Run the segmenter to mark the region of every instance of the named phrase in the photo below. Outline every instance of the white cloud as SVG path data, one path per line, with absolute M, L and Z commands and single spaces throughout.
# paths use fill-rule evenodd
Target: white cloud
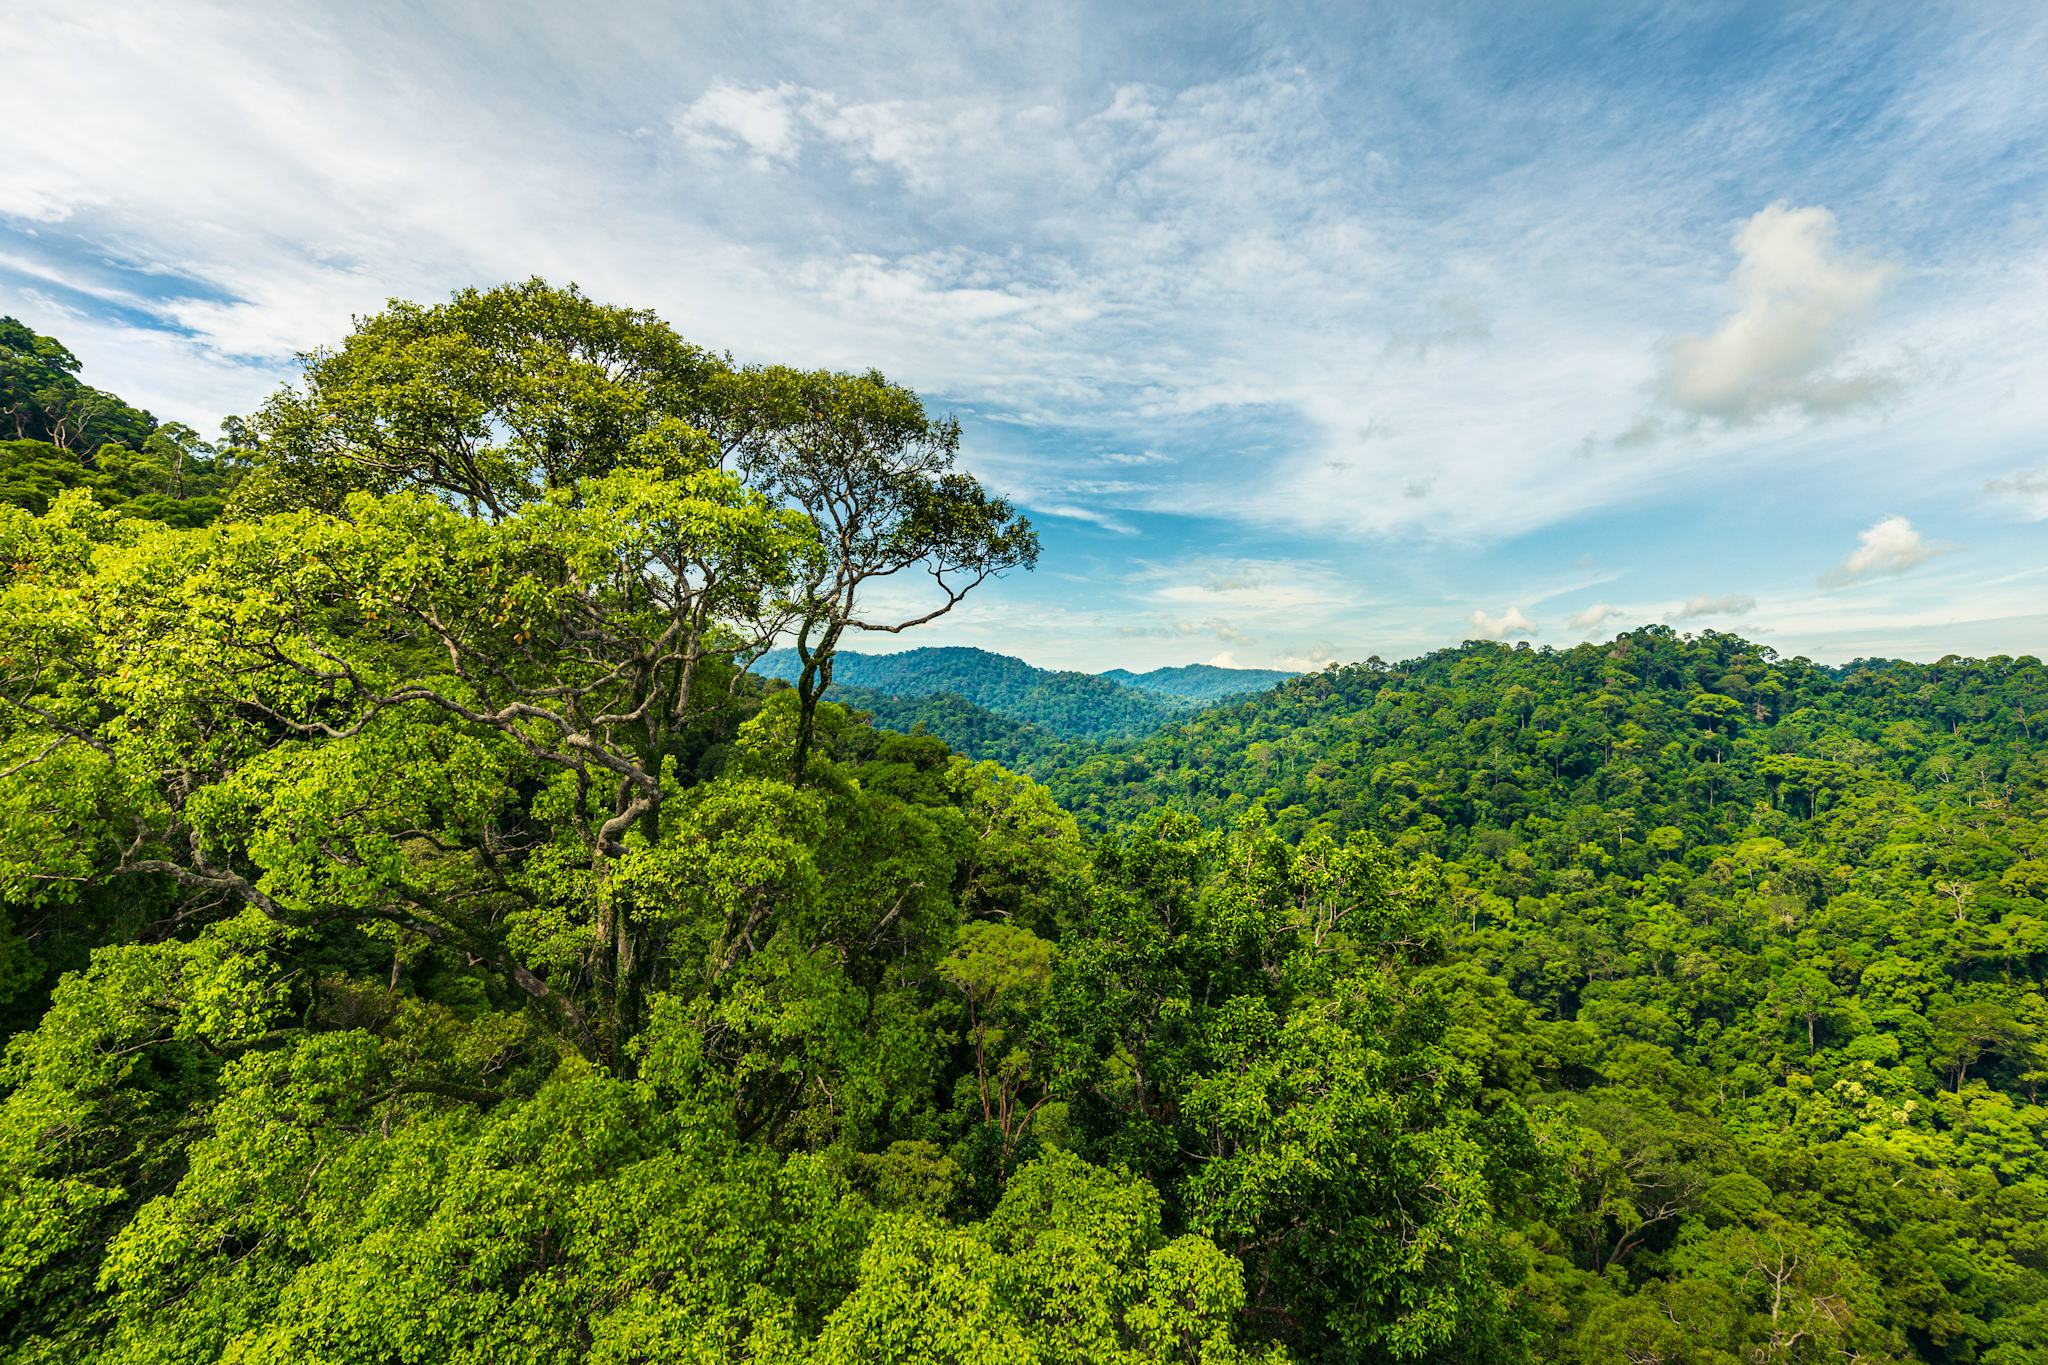
M 771 88 L 747 89 L 721 82 L 710 88 L 675 116 L 675 130 L 692 144 L 705 148 L 738 148 L 764 161 L 788 161 L 797 155 L 801 141 L 799 121 L 801 104 L 807 93 L 786 82 Z
M 1858 534 L 1859 544 L 1837 568 L 1822 576 L 1820 586 L 1827 587 L 1846 585 L 1875 576 L 1901 574 L 1921 564 L 1937 553 L 1936 547 L 1928 545 L 1906 517 L 1894 515 L 1882 519 Z
M 1734 594 L 1715 596 L 1702 594 L 1692 597 L 1674 610 L 1671 619 L 1675 621 L 1695 619 L 1708 616 L 1729 617 L 1746 615 L 1754 610 L 1757 604 L 1753 596 Z
M 688 22 L 580 16 L 574 32 L 508 4 L 490 50 L 546 51 L 548 82 L 522 85 L 403 21 L 200 5 L 173 20 L 146 6 L 27 3 L 21 28 L 23 99 L 58 99 L 66 63 L 105 72 L 102 94 L 43 139 L 0 132 L 0 163 L 37 191 L 13 207 L 76 221 L 206 286 L 164 312 L 221 352 L 279 357 L 330 340 L 389 295 L 436 298 L 452 285 L 544 273 L 625 303 L 656 307 L 694 338 L 757 359 L 883 368 L 925 391 L 976 404 L 970 432 L 996 418 L 1074 426 L 1087 438 L 1046 463 L 1088 463 L 1080 449 L 1173 450 L 1175 471 L 1134 494 L 1065 497 L 1061 505 L 1181 513 L 1365 537 L 1496 538 L 1629 501 L 1757 455 L 1671 441 L 1626 460 L 1569 459 L 1588 427 L 1620 431 L 1639 415 L 1657 328 L 1703 219 L 1699 181 L 1652 160 L 1540 159 L 1522 173 L 1474 181 L 1344 113 L 1361 93 L 1273 59 L 1201 84 L 1109 82 L 1126 64 L 1091 50 L 1093 26 L 1050 23 L 989 50 L 972 18 L 847 22 L 828 9 L 736 23 L 785 34 L 772 62 L 693 47 Z M 1459 71 L 1411 51 L 1415 77 L 1479 120 L 1553 117 L 1554 109 L 1471 105 Z M 1804 312 L 1767 289 L 1763 331 Z M 634 78 L 664 65 L 688 84 L 678 108 L 667 84 Z M 211 72 L 205 104 L 183 98 L 191 70 Z M 1824 282 L 1860 276 L 1823 251 Z M 1788 256 L 1765 241 L 1750 253 L 1762 265 Z M 2008 271 L 2003 286 L 2022 316 L 2027 302 Z M 1956 304 L 1983 335 L 1976 299 Z
M 1137 528 L 1102 509 L 1081 504 L 1064 502 L 1033 501 L 1027 505 L 1031 514 L 1056 517 L 1087 523 L 1117 535 L 1131 536 L 1139 534 Z
M 1784 408 L 1818 414 L 1838 411 L 1876 398 L 1890 381 L 1873 373 L 1826 374 L 1824 367 L 1836 356 L 1848 325 L 1868 308 L 1895 272 L 1886 263 L 1857 267 L 1835 254 L 1836 219 L 1822 207 L 1792 208 L 1780 201 L 1756 213 L 1737 233 L 1733 242 L 1740 258 L 1732 280 L 1740 301 L 1736 311 L 1711 335 L 1680 338 L 1671 348 L 1662 382 L 1664 398 L 1683 413 L 1741 423 Z
M 1467 619 L 1472 628 L 1482 637 L 1497 640 L 1514 637 L 1533 637 L 1539 633 L 1535 624 L 1526 617 L 1519 607 L 1510 606 L 1498 617 L 1490 616 L 1482 610 L 1475 609 Z
M 1623 609 L 1605 602 L 1599 602 L 1591 605 L 1573 614 L 1568 622 L 1574 630 L 1585 631 L 1595 630 L 1611 619 L 1624 615 Z
M 846 102 L 831 91 L 786 82 L 751 88 L 720 81 L 677 113 L 672 126 L 688 145 L 699 150 L 747 153 L 760 167 L 794 165 L 807 143 L 820 146 L 850 162 L 859 177 L 887 171 L 919 195 L 944 195 L 952 185 L 951 162 L 963 148 L 981 149 L 1016 131 L 999 109 L 985 101 L 933 98 Z
M 2048 520 L 2048 466 L 2038 469 L 2023 471 L 1988 481 L 1985 486 L 1986 491 L 1997 498 L 2017 505 L 2022 516 L 2031 521 Z
M 1311 618 L 1332 608 L 1355 604 L 1357 596 L 1341 578 L 1316 563 L 1221 557 L 1200 557 L 1171 565 L 1148 565 L 1132 575 L 1131 582 L 1146 585 L 1150 599 L 1175 606 L 1258 612 L 1267 618 Z
M 1272 661 L 1272 667 L 1306 673 L 1318 671 L 1351 656 L 1340 654 L 1338 646 L 1328 641 L 1320 641 L 1309 644 L 1294 652 L 1276 656 Z
M 2048 112 L 2034 93 L 2043 25 L 1933 15 L 1915 31 L 1942 40 L 1878 53 L 1855 23 L 1812 25 L 1805 40 L 1658 101 L 1629 81 L 1497 81 L 1461 19 L 1374 18 L 1397 81 L 1361 81 L 1290 56 L 1318 35 L 1276 19 L 1270 49 L 1218 62 L 1208 20 L 1105 20 L 1100 0 L 1006 24 L 981 8 L 867 10 L 808 0 L 702 16 L 685 7 L 244 5 L 16 0 L 5 8 L 16 103 L 65 116 L 0 124 L 0 243 L 0 303 L 74 343 L 92 381 L 195 424 L 258 404 L 297 350 L 338 340 L 353 313 L 537 273 L 664 316 L 692 339 L 755 360 L 884 370 L 964 418 L 970 467 L 1039 516 L 1058 558 L 979 599 L 1032 605 L 980 620 L 981 642 L 1074 660 L 1121 629 L 1216 619 L 1259 638 L 1233 651 L 1250 660 L 1334 638 L 1343 657 L 1431 648 L 1463 625 L 1456 601 L 1539 604 L 1546 543 L 1518 534 L 1568 524 L 1605 553 L 1615 508 L 1687 543 L 1631 579 L 1627 620 L 1647 620 L 1746 555 L 1760 596 L 1785 572 L 1758 520 L 1709 520 L 1716 498 L 1769 471 L 1773 506 L 1839 511 L 1843 488 L 1887 506 L 1916 507 L 2038 462 L 2048 419 L 2048 261 L 2025 175 L 2048 142 Z M 1052 576 L 1109 541 L 1063 517 L 1142 530 L 1148 555 L 1317 561 L 1265 591 L 1222 569 L 1130 587 L 1106 550 L 1071 613 L 1046 611 Z M 1830 238 L 1823 210 L 1788 208 L 1752 217 L 1735 258 L 1723 227 L 1809 176 L 1820 156 L 1843 235 L 1913 257 L 1897 281 Z M 1854 52 L 1857 92 L 1883 110 L 1849 138 L 1802 143 L 1811 79 Z M 1826 425 L 1807 420 L 1906 372 L 1938 377 Z M 1668 361 L 1691 407 L 1646 403 Z M 2048 512 L 2048 497 L 2017 478 L 1988 491 Z M 1902 580 L 1917 592 L 1942 576 L 1924 571 L 1856 593 L 1857 611 Z M 1158 635 L 1159 663 L 1199 656 L 1185 637 Z
M 1211 637 L 1224 643 L 1244 645 L 1256 643 L 1255 638 L 1219 617 L 1204 621 L 1177 619 L 1146 625 L 1122 624 L 1117 627 L 1117 634 L 1123 638 L 1172 640 L 1199 637 Z

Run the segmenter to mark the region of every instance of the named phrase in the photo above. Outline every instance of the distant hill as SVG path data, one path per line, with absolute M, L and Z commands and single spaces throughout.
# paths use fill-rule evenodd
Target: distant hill
M 1029 724 L 1059 738 L 1097 740 L 1141 737 L 1185 713 L 1197 703 L 1188 698 L 1094 674 L 1040 669 L 1013 657 L 968 647 L 932 647 L 884 655 L 841 652 L 835 666 L 835 685 L 905 698 L 956 697 L 1008 720 Z M 794 650 L 777 650 L 764 657 L 756 669 L 763 676 L 793 681 L 799 669 Z
M 1101 674 L 1041 669 L 1014 657 L 969 647 L 931 647 L 884 655 L 841 652 L 835 666 L 834 699 L 873 714 L 879 726 L 904 732 L 921 724 L 955 750 L 976 758 L 991 758 L 1023 771 L 1040 771 L 1065 741 L 1137 740 L 1198 709 L 1223 700 L 1262 692 L 1296 675 L 1277 670 L 1225 668 L 1201 664 L 1136 673 L 1120 669 Z M 799 669 L 794 650 L 777 650 L 764 657 L 755 670 L 764 677 L 793 681 Z
M 1080 746 L 1030 722 L 1012 719 L 950 692 L 918 697 L 898 696 L 868 688 L 834 685 L 831 700 L 870 715 L 876 727 L 905 734 L 921 730 L 941 740 L 953 751 L 977 760 L 993 760 L 1014 771 L 1040 775 L 1055 769 L 1078 747 L 1091 753 L 1089 746 Z
M 1154 669 L 1141 674 L 1118 668 L 1098 675 L 1132 687 L 1164 693 L 1204 704 L 1266 690 L 1299 675 L 1285 670 L 1223 667 L 1206 663 Z
M 1850 775 L 1867 769 L 1926 787 L 2033 739 L 2030 727 L 2047 708 L 2039 663 L 2029 658 L 1923 664 L 1870 659 L 1835 668 L 1778 656 L 1737 636 L 1708 631 L 1695 637 L 1650 625 L 1603 643 L 1548 650 L 1474 641 L 1393 666 L 1372 660 L 1300 676 L 1261 694 L 1191 711 L 1144 738 L 1071 751 L 1044 779 L 1064 806 L 1099 828 L 1128 824 L 1172 805 L 1222 825 L 1262 804 L 1289 838 L 1311 827 L 1412 837 L 1417 848 L 1451 858 L 1528 818 L 1536 822 L 1561 866 L 1577 855 L 1587 835 L 1555 812 L 1619 811 L 1643 831 L 1669 825 L 1700 841 L 1736 838 L 1753 809 L 1788 803 L 1809 818 Z M 1973 697 L 1968 706 L 1945 700 L 1947 688 Z

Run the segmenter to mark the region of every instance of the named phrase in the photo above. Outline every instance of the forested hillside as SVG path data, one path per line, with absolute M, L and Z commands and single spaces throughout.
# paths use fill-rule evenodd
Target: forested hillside
M 79 380 L 80 362 L 66 347 L 9 316 L 0 318 L 0 435 L 0 474 L 0 503 L 42 513 L 62 491 L 89 488 L 98 505 L 130 515 L 187 527 L 204 525 L 218 516 L 240 470 L 232 456 L 224 456 L 190 428 L 178 423 L 158 424 L 150 414 Z
M 1119 669 L 1100 674 L 1041 669 L 1013 657 L 967 647 L 940 647 L 877 655 L 842 650 L 834 662 L 833 682 L 869 700 L 883 699 L 894 729 L 925 722 L 934 734 L 957 734 L 976 756 L 1005 758 L 1041 752 L 1029 735 L 1008 734 L 992 739 L 1002 729 L 971 717 L 975 709 L 1062 740 L 1136 739 L 1191 709 L 1226 698 L 1254 693 L 1294 675 L 1279 671 L 1193 665 L 1134 674 Z M 763 677 L 794 681 L 802 665 L 794 649 L 770 651 L 754 669 Z M 934 704 L 929 709 L 911 705 L 927 699 Z M 990 744 L 990 751 L 970 748 L 974 743 Z
M 1076 753 L 1092 752 L 1087 742 L 1066 740 L 1030 722 L 1014 720 L 949 693 L 907 698 L 869 688 L 834 685 L 833 700 L 867 716 L 876 727 L 906 734 L 928 734 L 941 740 L 955 753 L 969 758 L 994 761 L 1014 771 L 1040 776 L 1056 769 Z
M 1267 689 L 1297 675 L 1283 670 L 1225 667 L 1205 664 L 1156 668 L 1139 674 L 1123 669 L 1106 670 L 1101 676 L 1133 687 L 1161 692 L 1195 702 L 1209 703 Z
M 2038 1103 L 2048 1064 L 2041 982 L 2048 963 L 2048 759 L 2041 744 L 2048 675 L 2035 657 L 1817 667 L 1728 635 L 1651 628 L 1565 652 L 1476 643 L 1394 667 L 1375 662 L 1308 675 L 1263 698 L 1206 712 L 1144 742 L 1082 758 L 1051 778 L 1060 800 L 1104 829 L 1180 808 L 1216 825 L 1253 818 L 1292 842 L 1371 831 L 1407 865 L 1440 863 L 1446 953 L 1498 1002 L 1467 1017 L 1477 1065 L 1535 1112 L 1562 1110 L 1600 1137 L 1577 1160 L 1579 1231 L 1569 1253 L 1577 1273 L 1604 1272 L 1610 1283 L 1563 1313 L 1616 1359 L 1705 1359 L 1701 1325 L 1789 1265 L 1828 1277 L 1810 1311 L 1891 1323 L 1919 1359 L 2035 1359 L 2048 1342 L 2041 1306 L 2048 1114 Z M 1804 1358 L 1775 1337 L 1745 1348 L 1758 1358 Z M 1530 1293 L 1556 1293 L 1569 1276 L 1531 1278 Z M 1738 1245 L 1749 1269 L 1712 1262 Z M 1742 1190 L 1740 1218 L 1719 1201 Z
M 841 638 L 914 620 L 867 616 L 872 581 L 929 569 L 945 606 L 1038 556 L 1030 525 L 956 467 L 959 429 L 882 376 L 734 366 L 653 318 L 532 282 L 374 314 L 231 435 L 218 514 L 184 525 L 88 478 L 0 511 L 0 1349 L 7 1361 L 1615 1362 L 2020 1365 L 2048 1352 L 2047 676 L 2037 658 L 1819 666 L 1725 635 L 1651 628 L 1562 652 L 1476 643 L 1404 664 L 1334 667 L 1201 712 L 1101 677 L 1063 691 L 1017 673 L 994 700 L 1047 707 L 1043 725 L 966 699 L 869 693 Z M 1007 745 L 1047 783 L 862 720 L 907 727 L 941 713 L 967 742 Z M 1147 738 L 1088 745 L 1054 733 L 1128 734 L 1127 698 L 1171 711 Z M 985 665 L 938 650 L 931 676 L 959 681 Z M 792 687 L 748 671 L 786 642 Z
M 869 655 L 845 650 L 835 660 L 833 682 L 908 701 L 928 698 L 964 701 L 994 714 L 1070 740 L 1135 737 L 1152 731 L 1191 706 L 1187 700 L 1123 685 L 1106 677 L 1078 672 L 1039 669 L 1012 657 L 966 647 L 918 648 L 897 654 Z M 794 650 L 776 650 L 763 657 L 755 670 L 764 677 L 794 680 L 802 665 Z

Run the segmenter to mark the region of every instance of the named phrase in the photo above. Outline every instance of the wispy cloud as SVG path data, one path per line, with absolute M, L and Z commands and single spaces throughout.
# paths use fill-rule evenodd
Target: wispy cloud
M 1136 527 L 1106 511 L 1099 508 L 1075 503 L 1043 500 L 1032 500 L 1029 505 L 1029 510 L 1041 516 L 1058 517 L 1086 523 L 1121 536 L 1135 536 L 1139 533 Z
M 549 7 L 528 0 L 422 7 L 18 0 L 7 13 L 12 97 L 53 117 L 0 121 L 0 303 L 74 342 L 95 381 L 196 424 L 256 405 L 301 349 L 332 341 L 384 301 L 538 273 L 665 314 L 693 339 L 757 360 L 884 369 L 967 421 L 969 464 L 1037 517 L 1052 553 L 1097 586 L 1077 605 L 1047 576 L 1007 581 L 946 631 L 1008 633 L 1045 651 L 1094 649 L 1180 620 L 1225 622 L 1238 658 L 1396 651 L 1456 637 L 1476 600 L 1543 615 L 1538 588 L 1611 538 L 1634 565 L 1620 617 L 1651 620 L 1735 561 L 1761 602 L 1816 571 L 1787 550 L 1814 521 L 1852 530 L 1888 507 L 1926 523 L 1978 488 L 2033 517 L 2048 511 L 2029 474 L 2048 430 L 2048 253 L 2037 214 L 2048 184 L 2048 111 L 2036 94 L 2048 12 L 1901 6 L 1851 17 L 1798 8 L 1752 14 L 1753 42 L 1732 53 L 1688 7 L 1624 0 L 1627 43 L 1586 45 L 1584 27 L 1541 5 L 1491 13 L 1332 6 L 1318 13 L 1150 12 L 1072 0 L 1007 23 L 985 9 Z M 1313 569 L 1220 593 L 1194 567 L 1180 602 L 1120 571 L 1133 548 L 1161 564 L 1240 560 Z
M 1693 596 L 1671 612 L 1670 620 L 1683 621 L 1708 617 L 1729 618 L 1747 615 L 1756 608 L 1757 603 L 1754 597 L 1740 594 L 1704 595 Z
M 2027 519 L 2036 521 L 2048 519 L 2048 466 L 2038 469 L 2021 471 L 1987 481 L 1985 488 L 1993 497 L 2016 506 Z
M 1198 556 L 1187 560 L 1142 565 L 1131 573 L 1129 582 L 1140 587 L 1150 600 L 1171 605 L 1231 608 L 1271 616 L 1322 611 L 1359 604 L 1367 595 L 1350 587 L 1327 567 L 1313 562 Z

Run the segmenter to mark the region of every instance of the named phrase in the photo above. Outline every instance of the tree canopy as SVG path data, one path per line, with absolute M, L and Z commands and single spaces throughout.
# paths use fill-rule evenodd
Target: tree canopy
M 138 449 L 157 424 L 148 413 L 134 408 L 112 394 L 87 386 L 77 376 L 82 364 L 72 352 L 55 338 L 39 334 L 14 317 L 0 317 L 0 417 L 11 423 L 13 440 L 44 442 L 65 450 L 85 452 L 110 444 Z
M 1037 553 L 1029 525 L 957 467 L 958 428 L 882 377 L 739 367 L 638 313 L 534 281 L 369 317 L 214 451 L 167 426 L 93 456 L 44 440 L 6 447 L 17 487 L 55 451 L 84 472 L 0 508 L 0 1348 L 5 1360 L 1208 1362 L 2026 1362 L 2048 1345 L 2048 843 L 2044 668 L 2034 657 L 1820 667 L 1727 635 L 1649 628 L 1569 651 L 1470 644 L 1395 666 L 1371 659 L 1188 714 L 1143 738 L 1085 742 L 961 713 L 963 736 L 1012 746 L 1033 776 L 885 727 L 888 697 L 831 690 L 840 640 L 911 627 Z M 113 449 L 185 481 L 151 504 L 121 489 Z M 871 589 L 901 573 L 934 578 L 925 607 L 882 616 Z M 752 667 L 794 637 L 793 687 Z

